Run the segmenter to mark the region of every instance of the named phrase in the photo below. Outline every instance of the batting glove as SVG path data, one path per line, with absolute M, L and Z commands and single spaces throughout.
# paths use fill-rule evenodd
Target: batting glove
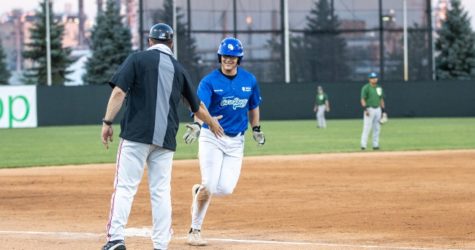
M 187 130 L 186 130 L 184 135 L 183 138 L 186 144 L 190 144 L 194 142 L 198 138 L 200 134 L 201 126 L 198 122 L 193 122 L 195 123 L 186 124 L 186 126 Z
M 264 145 L 265 143 L 265 138 L 264 133 L 260 130 L 260 126 L 255 126 L 252 128 L 253 132 L 253 138 L 258 144 L 259 145 Z

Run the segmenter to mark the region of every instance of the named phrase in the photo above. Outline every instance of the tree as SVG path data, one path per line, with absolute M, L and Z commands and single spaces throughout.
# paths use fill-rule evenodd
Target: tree
M 459 79 L 464 80 L 471 79 L 475 79 L 475 34 L 472 30 L 468 14 L 461 5 L 460 0 L 451 0 L 451 8 L 447 14 L 447 19 L 443 22 L 442 27 L 438 32 L 439 37 L 436 42 L 436 49 L 440 54 L 436 57 L 437 79 Z
M 334 15 L 333 11 L 329 4 L 328 0 L 320 0 L 315 3 L 314 7 L 310 12 L 309 16 L 307 16 L 307 25 L 305 29 L 303 40 L 303 53 L 304 57 L 299 59 L 297 62 L 301 66 L 299 68 L 304 70 L 302 77 L 307 81 L 332 81 L 343 80 L 348 77 L 350 70 L 346 62 L 346 42 L 344 38 L 340 37 L 338 16 Z
M 122 17 L 120 14 L 119 9 L 115 4 L 116 1 L 112 0 L 107 0 L 106 6 L 106 10 L 98 15 L 96 18 L 96 23 L 92 31 L 92 43 L 91 47 L 92 51 L 92 55 L 86 63 L 86 73 L 83 77 L 83 81 L 87 84 L 106 84 L 110 79 L 121 64 L 132 51 L 131 34 L 130 30 L 122 22 Z
M 6 55 L 5 55 L 1 40 L 0 41 L 0 85 L 8 85 L 8 81 L 11 75 L 7 68 L 7 65 L 5 61 L 6 59 Z
M 302 36 L 289 37 L 289 45 L 290 77 L 291 81 L 299 82 L 304 81 L 308 81 L 308 77 L 304 77 L 308 74 L 309 67 L 303 62 L 301 60 L 306 57 L 306 53 L 304 39 Z M 270 82 L 274 82 L 283 81 L 285 77 L 283 46 L 279 40 L 269 39 L 266 46 L 271 50 L 271 58 L 274 62 L 267 72 L 265 72 L 265 79 Z
M 26 71 L 24 75 L 25 82 L 30 83 L 35 83 L 39 85 L 47 85 L 47 79 L 46 38 L 46 0 L 40 4 L 40 9 L 36 11 L 36 20 L 32 28 L 30 28 L 31 38 L 30 36 L 31 42 L 26 44 L 27 50 L 23 51 L 23 58 L 32 60 L 33 66 Z M 50 18 L 50 39 L 52 75 L 52 85 L 64 85 L 64 82 L 68 81 L 67 75 L 72 72 L 66 69 L 72 64 L 73 60 L 69 57 L 72 49 L 63 47 L 62 43 L 64 28 L 61 23 L 61 19 L 54 19 L 52 4 L 50 1 Z
M 188 32 L 189 28 L 183 20 L 184 18 L 184 14 L 181 8 L 177 8 L 176 13 L 176 17 L 177 23 L 175 33 L 177 37 L 177 44 L 174 45 L 177 46 L 178 56 L 177 60 L 184 65 L 184 66 L 195 81 L 198 81 L 202 76 L 203 67 L 200 63 L 201 59 L 196 50 L 196 40 L 190 36 Z M 168 24 L 172 27 L 173 21 L 173 0 L 165 0 L 162 9 L 156 10 L 152 16 L 153 23 L 158 23 L 160 22 Z
M 271 55 L 270 60 L 274 61 L 273 62 L 269 68 L 264 73 L 264 77 L 262 78 L 267 80 L 265 81 L 272 82 L 276 82 L 283 81 L 285 76 L 284 61 L 283 50 L 282 52 L 283 45 L 277 40 L 273 38 L 272 38 L 267 41 L 266 47 L 271 51 Z

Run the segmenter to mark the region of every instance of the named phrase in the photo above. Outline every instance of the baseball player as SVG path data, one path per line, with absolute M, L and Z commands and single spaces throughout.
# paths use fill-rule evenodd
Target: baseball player
M 330 110 L 330 106 L 328 97 L 321 86 L 317 86 L 317 92 L 316 99 L 313 112 L 316 112 L 317 124 L 317 128 L 326 128 L 325 112 L 329 112 Z
M 103 246 L 102 250 L 125 250 L 124 235 L 124 230 L 127 223 L 133 200 L 142 177 L 145 163 L 148 167 L 148 178 L 152 209 L 153 225 L 151 237 L 153 242 L 154 249 L 167 249 L 171 236 L 171 221 L 172 213 L 170 191 L 170 187 L 172 160 L 176 146 L 176 135 L 179 123 L 177 112 L 178 104 L 182 97 L 186 100 L 191 111 L 200 119 L 204 120 L 208 124 L 210 137 L 221 136 L 225 134 L 217 121 L 210 116 L 207 110 L 199 100 L 188 74 L 181 64 L 176 61 L 171 50 L 173 46 L 173 29 L 162 22 L 151 27 L 148 40 L 150 47 L 145 51 L 132 54 L 125 60 L 111 79 L 110 84 L 113 88 L 108 104 L 102 127 L 102 141 L 107 149 L 113 135 L 112 122 L 126 98 L 125 114 L 121 122 L 120 142 L 117 155 L 116 171 L 109 218 L 107 225 L 107 243 Z
M 371 129 L 373 130 L 372 141 L 372 145 L 374 150 L 379 150 L 379 138 L 381 125 L 380 122 L 383 113 L 386 118 L 385 110 L 384 93 L 382 87 L 376 83 L 378 83 L 378 77 L 376 73 L 373 72 L 368 75 L 369 83 L 365 84 L 362 88 L 361 93 L 361 104 L 363 108 L 364 112 L 364 125 L 362 134 L 361 139 L 361 150 L 365 150 L 367 146 L 367 140 Z
M 229 37 L 224 39 L 220 44 L 217 54 L 220 68 L 213 71 L 202 79 L 198 87 L 198 96 L 207 107 L 212 116 L 221 117 L 219 121 L 224 130 L 225 136 L 218 138 L 211 133 L 208 124 L 195 118 L 195 123 L 189 125 L 184 137 L 186 143 L 192 143 L 199 135 L 199 158 L 201 174 L 201 184 L 194 185 L 192 189 L 192 220 L 187 241 L 188 245 L 202 246 L 208 243 L 200 237 L 203 222 L 212 197 L 230 195 L 236 187 L 240 174 L 243 157 L 244 143 L 244 134 L 247 129 L 249 121 L 252 128 L 254 140 L 260 145 L 265 144 L 265 137 L 260 128 L 260 115 L 259 106 L 261 99 L 259 87 L 254 75 L 238 66 L 244 55 L 242 43 L 238 39 Z

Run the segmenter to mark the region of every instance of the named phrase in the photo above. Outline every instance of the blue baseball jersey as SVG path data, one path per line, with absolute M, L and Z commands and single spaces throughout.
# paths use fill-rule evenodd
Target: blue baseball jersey
M 228 78 L 218 69 L 213 71 L 202 79 L 197 90 L 198 96 L 208 109 L 212 116 L 224 116 L 218 121 L 224 130 L 225 134 L 231 136 L 235 136 L 240 133 L 244 133 L 248 127 L 248 111 L 257 108 L 261 101 L 260 90 L 256 79 L 254 75 L 238 66 L 236 76 L 232 79 Z M 208 124 L 203 124 L 203 127 L 208 128 Z

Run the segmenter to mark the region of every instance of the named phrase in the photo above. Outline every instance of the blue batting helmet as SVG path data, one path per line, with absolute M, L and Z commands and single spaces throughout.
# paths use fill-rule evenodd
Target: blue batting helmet
M 368 78 L 370 79 L 374 78 L 378 78 L 378 77 L 377 73 L 373 72 L 372 72 L 368 74 Z
M 223 40 L 220 44 L 217 54 L 220 56 L 230 56 L 242 58 L 244 54 L 242 43 L 237 39 L 232 37 L 228 37 Z

